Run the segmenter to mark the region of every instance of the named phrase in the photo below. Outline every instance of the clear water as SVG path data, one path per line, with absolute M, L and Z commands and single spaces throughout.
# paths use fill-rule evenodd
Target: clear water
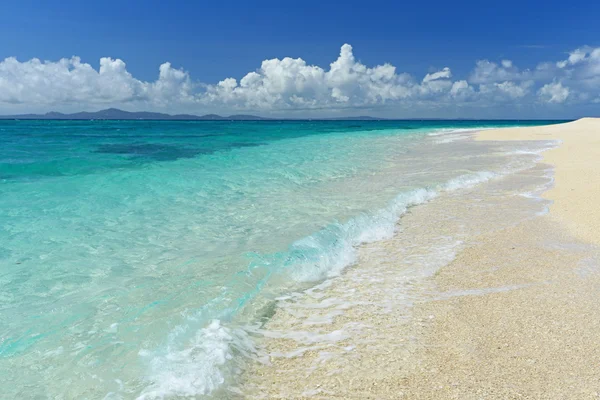
M 482 161 L 476 155 L 446 153 L 439 132 L 486 127 L 545 124 L 549 121 L 498 122 L 494 121 L 213 122 L 133 121 L 0 121 L 0 322 L 0 398 L 150 398 L 210 395 L 224 386 L 234 387 L 236 376 L 253 347 L 252 338 L 238 328 L 268 318 L 273 298 L 337 274 L 353 262 L 355 246 L 392 236 L 397 221 L 410 205 L 426 201 L 438 190 L 450 190 L 486 179 L 503 168 L 505 160 L 493 155 Z

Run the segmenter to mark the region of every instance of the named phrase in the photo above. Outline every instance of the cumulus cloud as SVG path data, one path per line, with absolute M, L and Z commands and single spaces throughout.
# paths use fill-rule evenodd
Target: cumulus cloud
M 329 71 L 317 66 L 309 65 L 301 58 L 290 58 L 265 60 L 257 71 L 249 73 L 238 82 L 233 78 L 228 78 L 215 85 L 208 85 L 204 102 L 222 102 L 234 107 L 265 109 L 277 108 L 282 109 L 299 107 L 310 108 L 374 105 L 411 97 L 419 90 L 408 74 L 397 74 L 394 66 L 385 64 L 369 68 L 355 59 L 351 45 L 346 44 L 341 47 L 340 55 L 330 66 Z
M 585 60 L 589 57 L 590 53 L 596 49 L 592 49 L 586 45 L 585 47 L 576 49 L 569 53 L 569 57 L 565 60 L 557 62 L 557 66 L 560 68 L 564 68 L 569 65 L 575 65 Z
M 512 81 L 518 81 L 531 79 L 531 73 L 529 70 L 521 71 L 509 60 L 503 60 L 500 64 L 487 60 L 478 60 L 476 65 L 469 78 L 469 82 L 477 84 L 485 84 Z
M 16 58 L 10 57 L 0 63 L 0 103 L 56 105 L 69 104 L 110 104 L 172 99 L 176 97 L 178 102 L 189 98 L 192 87 L 188 74 L 183 71 L 172 68 L 169 62 L 160 66 L 158 79 L 151 83 L 138 80 L 127 71 L 126 65 L 122 60 L 105 57 L 100 59 L 99 69 L 95 70 L 90 64 L 82 63 L 78 56 L 53 62 L 34 59 L 20 63 Z
M 525 97 L 529 92 L 534 83 L 533 81 L 514 82 L 512 81 L 506 81 L 498 83 L 496 82 L 489 84 L 483 84 L 479 86 L 480 93 L 487 94 L 496 94 L 496 100 L 503 98 L 507 100 Z
M 169 103 L 174 100 L 177 102 L 194 102 L 194 97 L 193 93 L 194 87 L 188 73 L 180 69 L 176 69 L 172 67 L 171 63 L 167 62 L 161 65 L 159 69 L 159 77 L 155 82 L 142 84 L 149 100 L 157 100 L 163 103 Z
M 452 77 L 451 71 L 447 66 L 440 71 L 429 74 L 428 74 L 424 77 L 423 82 L 429 82 L 434 80 L 443 79 L 448 79 Z
M 473 91 L 473 89 L 469 86 L 468 82 L 464 80 L 460 80 L 453 83 L 451 88 L 450 93 L 452 96 L 456 96 L 467 91 Z
M 545 85 L 540 89 L 538 93 L 541 99 L 546 102 L 551 103 L 562 103 L 566 101 L 569 96 L 569 88 L 565 87 L 559 82 L 553 82 Z
M 570 86 L 577 87 L 582 90 L 594 91 L 597 95 L 600 91 L 600 48 L 593 48 L 588 46 L 584 46 L 571 52 L 566 60 L 559 61 L 556 64 L 562 76 L 569 81 Z
M 388 63 L 368 67 L 355 57 L 352 46 L 344 44 L 335 60 L 327 67 L 311 65 L 301 58 L 276 58 L 264 60 L 258 68 L 239 78 L 229 77 L 210 85 L 193 79 L 186 70 L 175 68 L 168 61 L 159 66 L 157 78 L 151 81 L 140 80 L 129 72 L 124 61 L 108 57 L 102 58 L 96 68 L 77 57 L 55 61 L 42 61 L 37 58 L 22 62 L 11 56 L 0 62 L 0 110 L 33 108 L 56 109 L 93 109 L 108 105 L 179 112 L 183 110 L 201 113 L 208 110 L 244 110 L 268 113 L 279 112 L 330 110 L 343 110 L 362 107 L 413 110 L 435 110 L 443 107 L 464 106 L 493 108 L 494 104 L 537 104 L 544 103 L 593 104 L 600 96 L 600 48 L 584 46 L 570 52 L 565 59 L 543 61 L 530 68 L 520 68 L 511 60 L 479 60 L 465 79 L 454 80 L 453 71 L 448 67 L 425 74 L 421 80 L 400 71 L 395 66 Z

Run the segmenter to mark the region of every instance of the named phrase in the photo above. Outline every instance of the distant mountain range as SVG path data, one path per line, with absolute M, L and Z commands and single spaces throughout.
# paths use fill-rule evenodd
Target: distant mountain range
M 222 116 L 215 114 L 209 114 L 200 116 L 189 114 L 177 114 L 173 115 L 164 113 L 148 112 L 143 111 L 139 112 L 130 112 L 114 108 L 110 108 L 94 112 L 81 112 L 68 114 L 57 112 L 50 112 L 43 114 L 0 115 L 0 119 L 29 119 L 52 120 L 195 120 L 218 121 L 233 121 L 231 120 L 244 121 L 271 120 L 271 118 L 267 118 L 251 115 L 238 115 Z M 379 120 L 382 118 L 376 118 L 365 116 L 360 117 L 324 118 L 328 120 Z

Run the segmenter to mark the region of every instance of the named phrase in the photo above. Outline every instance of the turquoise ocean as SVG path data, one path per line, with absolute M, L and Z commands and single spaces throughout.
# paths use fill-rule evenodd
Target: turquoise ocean
M 336 275 L 354 263 L 354 250 L 359 244 L 391 237 L 406 208 L 429 200 L 436 189 L 476 182 L 504 168 L 503 157 L 464 154 L 447 144 L 474 129 L 549 124 L 557 121 L 252 121 L 240 122 L 184 121 L 0 121 L 0 378 L 0 398 L 113 399 L 217 396 L 235 385 L 246 364 L 256 357 L 255 339 L 244 327 L 260 325 L 271 316 L 276 297 L 307 288 Z

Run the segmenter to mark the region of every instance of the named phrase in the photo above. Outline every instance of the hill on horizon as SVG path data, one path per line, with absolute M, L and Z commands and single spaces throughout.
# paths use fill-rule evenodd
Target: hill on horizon
M 0 119 L 29 119 L 52 120 L 177 120 L 230 121 L 248 121 L 271 120 L 277 120 L 274 118 L 267 118 L 253 115 L 237 114 L 227 116 L 223 116 L 215 114 L 198 115 L 188 114 L 172 114 L 143 111 L 132 112 L 114 108 L 109 108 L 100 111 L 90 112 L 62 113 L 53 111 L 43 114 L 0 115 Z M 368 116 L 361 116 L 357 117 L 319 118 L 314 119 L 333 120 L 384 120 L 384 118 L 376 118 Z M 282 118 L 286 120 L 292 118 Z

